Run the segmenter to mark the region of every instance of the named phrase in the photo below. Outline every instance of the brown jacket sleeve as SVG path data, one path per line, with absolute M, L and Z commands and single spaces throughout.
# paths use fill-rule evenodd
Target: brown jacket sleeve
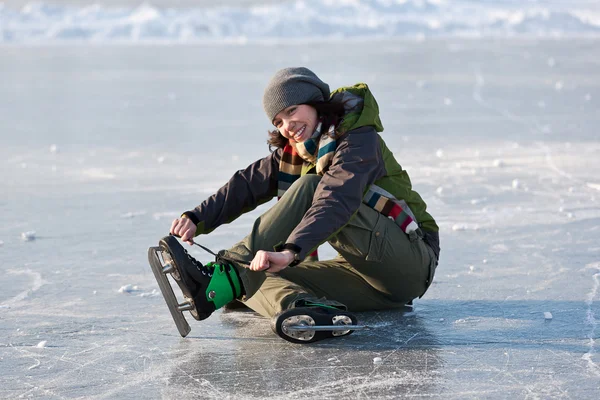
M 365 190 L 378 179 L 385 175 L 385 169 L 378 135 L 372 127 L 362 127 L 347 133 L 338 139 L 337 146 L 331 165 L 318 184 L 312 205 L 306 213 L 304 217 L 288 238 L 286 243 L 292 244 L 300 248 L 299 257 L 303 259 L 313 250 L 346 225 L 350 219 L 357 211 L 361 204 Z
M 243 214 L 270 200 L 277 195 L 277 179 L 280 161 L 283 150 L 279 148 L 268 156 L 253 163 L 243 170 L 237 171 L 228 182 L 213 195 L 204 201 L 191 212 L 195 218 L 197 226 L 196 235 L 209 233 L 221 225 L 231 222 Z

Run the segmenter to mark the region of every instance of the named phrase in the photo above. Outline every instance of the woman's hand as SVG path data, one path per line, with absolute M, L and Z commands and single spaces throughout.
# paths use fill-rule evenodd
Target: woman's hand
M 286 268 L 294 259 L 294 255 L 291 251 L 287 250 L 280 252 L 271 252 L 259 250 L 250 264 L 249 269 L 256 271 L 263 271 L 276 273 Z
M 193 238 L 195 234 L 196 230 L 196 226 L 189 218 L 185 217 L 180 217 L 182 218 L 175 219 L 172 224 L 170 229 L 170 233 L 179 236 L 181 240 L 191 245 L 193 244 Z

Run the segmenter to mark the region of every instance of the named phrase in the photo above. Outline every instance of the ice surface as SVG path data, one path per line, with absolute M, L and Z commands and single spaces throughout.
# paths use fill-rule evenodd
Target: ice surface
M 0 275 L 0 398 L 287 398 L 561 398 L 596 399 L 600 385 L 598 334 L 600 264 L 599 143 L 597 131 L 600 93 L 599 44 L 594 40 L 425 40 L 418 42 L 393 40 L 342 46 L 319 45 L 271 46 L 105 46 L 5 47 L 0 57 L 0 164 L 0 233 L 4 266 Z M 304 348 L 282 341 L 272 333 L 267 320 L 250 312 L 220 312 L 201 322 L 188 318 L 193 330 L 188 339 L 179 338 L 148 265 L 145 252 L 167 233 L 172 220 L 204 199 L 235 171 L 267 152 L 264 140 L 269 127 L 260 102 L 263 88 L 273 70 L 302 59 L 334 87 L 366 80 L 378 100 L 385 129 L 382 134 L 441 226 L 441 262 L 432 287 L 411 309 L 360 313 L 358 321 L 374 328 Z M 211 249 L 223 249 L 245 236 L 266 205 L 198 240 Z M 40 234 L 34 242 L 23 242 L 18 236 L 33 227 Z M 201 249 L 188 248 L 200 261 L 212 261 Z M 117 293 L 122 286 L 139 287 L 137 292 Z M 510 183 L 516 179 L 524 186 L 515 191 Z M 445 97 L 453 99 L 452 107 L 443 106 Z M 557 80 L 565 83 L 559 93 L 555 88 Z M 323 257 L 335 256 L 325 247 Z M 60 153 L 47 150 L 55 143 Z M 541 317 L 551 311 L 552 321 Z

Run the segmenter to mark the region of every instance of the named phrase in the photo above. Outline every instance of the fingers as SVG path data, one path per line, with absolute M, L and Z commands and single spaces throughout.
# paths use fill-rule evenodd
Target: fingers
M 193 238 L 196 231 L 196 227 L 192 221 L 188 218 L 183 217 L 181 218 L 175 219 L 172 223 L 170 230 L 171 234 L 179 236 L 181 240 L 191 245 L 193 244 Z
M 255 256 L 250 264 L 249 269 L 254 271 L 258 271 L 267 270 L 270 266 L 270 264 L 268 256 L 268 252 L 260 250 L 256 253 L 256 255 Z
M 286 256 L 281 253 L 264 251 L 260 250 L 256 254 L 254 258 L 250 264 L 249 269 L 256 271 L 264 271 L 268 272 L 275 273 L 279 272 L 287 267 L 289 263 Z
M 170 234 L 178 234 L 175 231 L 176 228 L 178 224 L 180 219 L 175 219 L 172 223 L 171 227 L 170 228 Z

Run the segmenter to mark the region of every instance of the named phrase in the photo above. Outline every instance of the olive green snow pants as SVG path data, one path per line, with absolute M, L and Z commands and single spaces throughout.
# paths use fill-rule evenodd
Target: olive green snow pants
M 336 259 L 321 261 L 305 261 L 292 268 L 288 267 L 276 274 L 250 270 L 238 264 L 238 270 L 246 292 L 242 302 L 255 311 L 268 317 L 291 307 L 299 300 L 305 300 L 346 307 L 350 311 L 361 311 L 397 308 L 422 295 L 433 277 L 436 263 L 434 252 L 415 231 L 408 236 L 393 221 L 363 203 L 353 218 L 336 235 L 329 239 L 329 243 L 339 254 Z M 226 256 L 250 262 L 258 250 L 273 251 L 274 246 L 285 241 L 310 207 L 320 178 L 318 175 L 305 175 L 297 180 L 277 203 L 256 220 L 251 233 L 229 250 L 221 253 Z

